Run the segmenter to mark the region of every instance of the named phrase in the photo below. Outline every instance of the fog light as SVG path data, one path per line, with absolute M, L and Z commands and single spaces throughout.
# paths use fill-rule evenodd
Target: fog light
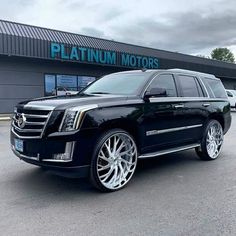
M 54 154 L 53 157 L 54 160 L 63 160 L 67 161 L 71 160 L 71 158 L 69 154 L 67 153 L 57 153 L 59 154 Z
M 71 161 L 72 159 L 72 154 L 74 142 L 68 142 L 66 143 L 65 152 L 63 153 L 58 153 L 53 155 L 53 160 L 64 161 Z

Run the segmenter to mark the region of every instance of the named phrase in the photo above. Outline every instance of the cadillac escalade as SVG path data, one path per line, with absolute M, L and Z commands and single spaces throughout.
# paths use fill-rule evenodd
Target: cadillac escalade
M 215 160 L 220 154 L 223 143 L 224 135 L 230 127 L 231 121 L 230 107 L 226 92 L 220 80 L 213 75 L 178 69 L 170 69 L 168 70 L 152 70 L 128 71 L 110 74 L 98 79 L 76 95 L 46 97 L 22 102 L 15 107 L 11 128 L 11 146 L 14 153 L 22 160 L 28 163 L 40 166 L 57 174 L 75 177 L 89 177 L 93 185 L 102 191 L 112 191 L 119 190 L 127 184 L 134 174 L 138 159 L 158 156 L 194 148 L 199 157 L 203 160 Z

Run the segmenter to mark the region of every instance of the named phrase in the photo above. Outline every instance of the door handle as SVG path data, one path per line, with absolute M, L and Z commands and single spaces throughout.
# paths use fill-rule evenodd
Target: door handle
M 209 103 L 205 103 L 201 105 L 205 107 L 207 107 L 211 105 Z
M 179 108 L 183 108 L 184 106 L 184 104 L 181 104 L 173 106 L 177 109 Z

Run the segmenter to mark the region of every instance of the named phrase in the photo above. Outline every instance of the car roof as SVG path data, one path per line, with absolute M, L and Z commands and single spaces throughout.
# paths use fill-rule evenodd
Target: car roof
M 180 73 L 189 74 L 193 75 L 193 74 L 198 76 L 205 77 L 213 79 L 219 79 L 214 76 L 214 75 L 206 73 L 194 71 L 182 69 L 179 69 L 175 68 L 177 69 L 168 69 L 168 71 L 170 71 Z
M 205 77 L 213 79 L 219 80 L 219 79 L 215 77 L 215 76 L 211 74 L 205 73 L 194 71 L 182 69 L 175 68 L 173 69 L 150 69 L 134 70 L 127 71 L 117 72 L 114 74 L 131 73 L 139 73 L 143 72 L 144 73 L 148 73 L 150 75 L 154 74 L 153 75 L 157 74 L 161 72 L 165 72 L 182 73 L 191 75 L 202 76 L 200 77 Z

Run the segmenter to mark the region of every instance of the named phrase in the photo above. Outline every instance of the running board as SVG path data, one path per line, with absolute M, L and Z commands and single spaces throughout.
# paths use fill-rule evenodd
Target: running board
M 190 144 L 192 145 L 180 146 L 182 147 L 168 149 L 156 152 L 149 153 L 143 154 L 138 157 L 140 159 L 155 157 L 163 155 L 177 152 L 186 150 L 198 147 L 201 145 L 199 144 Z

